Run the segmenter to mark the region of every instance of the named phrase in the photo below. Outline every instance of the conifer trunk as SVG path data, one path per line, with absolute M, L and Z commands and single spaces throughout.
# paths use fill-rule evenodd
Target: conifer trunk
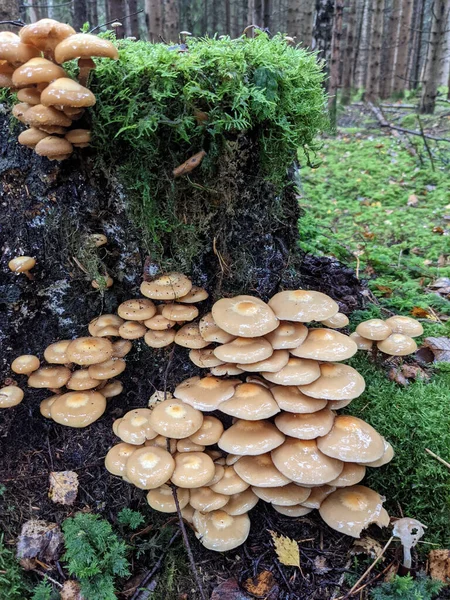
M 342 28 L 343 14 L 343 4 L 341 0 L 336 0 L 334 10 L 334 16 L 332 42 L 331 54 L 330 75 L 328 92 L 329 94 L 329 106 L 330 108 L 334 107 L 333 114 L 335 111 L 337 94 L 339 85 L 340 69 Z
M 345 49 L 343 55 L 342 82 L 342 102 L 344 105 L 349 103 L 351 98 L 353 77 L 355 62 L 355 36 L 356 14 L 356 0 L 350 0 L 348 8 L 345 42 Z
M 382 75 L 380 89 L 380 98 L 389 98 L 393 90 L 393 82 L 398 49 L 399 37 L 399 29 L 400 17 L 402 9 L 402 0 L 393 0 L 387 26 L 387 33 L 385 41 L 386 46 L 382 68 Z
M 149 40 L 153 42 L 158 42 L 163 34 L 162 27 L 162 7 L 161 0 L 145 0 L 145 6 L 146 18 L 148 30 Z
M 405 90 L 407 86 L 408 72 L 408 54 L 409 44 L 411 37 L 411 24 L 412 18 L 413 0 L 404 0 L 402 4 L 402 9 L 400 21 L 397 52 L 396 57 L 393 84 L 393 93 L 397 94 Z
M 369 5 L 369 0 L 363 0 L 361 15 L 360 28 L 358 37 L 357 54 L 355 68 L 355 84 L 358 89 L 364 88 L 366 83 L 367 71 L 367 62 L 369 51 L 368 47 L 370 32 L 370 22 L 371 24 Z
M 383 32 L 383 20 L 384 0 L 374 0 L 373 7 L 372 23 L 370 39 L 370 46 L 368 66 L 367 81 L 365 100 L 372 101 L 379 99 L 380 89 L 381 59 Z

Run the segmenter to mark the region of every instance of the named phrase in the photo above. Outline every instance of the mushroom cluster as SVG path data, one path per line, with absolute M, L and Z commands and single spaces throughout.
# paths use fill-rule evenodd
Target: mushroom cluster
M 388 355 L 395 356 L 404 356 L 414 353 L 417 349 L 417 344 L 413 338 L 423 335 L 423 326 L 416 320 L 407 316 L 395 315 L 385 320 L 379 319 L 370 319 L 359 324 L 354 332 L 350 336 L 361 350 L 373 350 L 375 343 L 377 349 Z
M 71 26 L 46 18 L 21 28 L 19 35 L 9 32 L 0 32 L 0 87 L 8 88 L 17 93 L 18 103 L 13 107 L 12 114 L 20 121 L 29 127 L 18 136 L 19 143 L 33 149 L 38 155 L 59 161 L 66 159 L 72 154 L 74 146 L 82 148 L 88 146 L 90 141 L 90 131 L 73 124 L 83 117 L 86 108 L 93 106 L 96 101 L 94 94 L 86 87 L 89 73 L 95 66 L 94 57 L 118 59 L 117 48 L 109 41 L 94 35 L 81 33 L 77 34 Z M 72 79 L 60 65 L 73 59 L 78 59 L 79 81 Z

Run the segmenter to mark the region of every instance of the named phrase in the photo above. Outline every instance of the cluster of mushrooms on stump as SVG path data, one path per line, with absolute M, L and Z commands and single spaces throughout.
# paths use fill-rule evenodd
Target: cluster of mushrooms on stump
M 19 356 L 11 365 L 15 373 L 28 375 L 28 386 L 49 388 L 55 394 L 41 403 L 41 414 L 64 426 L 86 427 L 104 413 L 107 399 L 122 392 L 122 384 L 114 378 L 126 368 L 125 356 L 132 348 L 132 339 L 143 338 L 148 346 L 161 349 L 174 343 L 189 349 L 190 361 L 210 373 L 185 380 L 170 392 L 155 392 L 146 407 L 131 410 L 113 423 L 113 431 L 121 441 L 110 449 L 104 462 L 109 472 L 146 491 L 148 503 L 153 509 L 168 513 L 177 511 L 177 503 L 185 519 L 191 523 L 200 542 L 208 549 L 224 552 L 243 544 L 250 531 L 249 511 L 261 500 L 270 503 L 281 515 L 300 517 L 316 509 L 328 526 L 355 538 L 372 522 L 385 527 L 390 521 L 380 494 L 360 484 L 368 467 L 379 468 L 393 459 L 393 447 L 372 427 L 360 418 L 336 413 L 365 391 L 364 378 L 353 368 L 341 362 L 352 357 L 358 349 L 371 350 L 375 344 L 382 353 L 402 357 L 416 350 L 414 338 L 422 334 L 422 325 L 410 317 L 394 316 L 385 321 L 374 319 L 360 323 L 350 337 L 336 330 L 348 326 L 348 318 L 339 312 L 338 304 L 324 293 L 308 290 L 289 290 L 276 293 L 267 303 L 250 294 L 219 299 L 201 319 L 195 303 L 205 300 L 209 294 L 181 273 L 167 273 L 141 285 L 142 298 L 126 300 L 118 308 L 118 314 L 103 314 L 89 323 L 90 337 L 54 342 L 43 354 L 49 366 L 42 367 L 36 355 Z M 0 407 L 13 406 L 23 400 L 23 391 L 15 385 L 0 389 Z

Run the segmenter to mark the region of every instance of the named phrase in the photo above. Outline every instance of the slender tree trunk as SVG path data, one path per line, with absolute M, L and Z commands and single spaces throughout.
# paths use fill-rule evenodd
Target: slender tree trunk
M 327 70 L 330 63 L 331 45 L 333 24 L 334 8 L 335 0 L 316 0 L 315 20 L 313 30 L 313 37 L 311 47 L 312 49 L 317 51 L 320 59 L 325 60 L 325 67 Z
M 230 0 L 225 0 L 225 32 L 227 35 L 231 35 L 231 11 Z
M 220 0 L 212 0 L 212 33 L 214 34 L 218 32 L 218 1 Z
M 342 81 L 342 103 L 347 104 L 350 102 L 352 90 L 353 73 L 355 60 L 355 36 L 356 14 L 356 0 L 350 0 L 348 8 L 347 20 L 346 39 L 343 62 Z
M 261 27 L 263 26 L 263 0 L 255 0 L 254 5 L 254 24 L 255 24 Z
M 88 19 L 87 4 L 86 0 L 77 0 L 74 3 L 74 9 L 73 26 L 76 31 L 79 31 Z
M 255 0 L 248 0 L 247 3 L 247 21 L 246 26 L 254 24 L 254 22 Z M 253 32 L 251 32 L 252 34 L 253 36 Z
M 145 7 L 147 24 L 149 37 L 150 41 L 154 42 L 158 42 L 163 34 L 162 25 L 162 5 L 161 0 L 146 0 Z
M 372 101 L 379 99 L 380 85 L 381 63 L 381 57 L 383 33 L 383 22 L 384 0 L 374 0 L 374 10 L 372 18 L 372 23 L 370 41 L 369 59 L 368 64 L 367 83 L 365 99 Z
M 29 22 L 33 23 L 39 20 L 39 14 L 37 6 L 36 8 L 37 1 L 35 0 L 29 0 L 29 8 L 28 12 Z
M 438 86 L 446 86 L 448 83 L 450 72 L 450 4 L 447 4 L 446 9 L 446 13 L 444 17 L 444 27 L 443 38 L 442 42 L 440 63 L 439 72 L 439 77 Z
M 95 27 L 99 24 L 98 19 L 98 11 L 97 0 L 89 0 L 88 5 L 88 20 L 91 27 Z
M 263 24 L 264 28 L 270 30 L 271 26 L 272 16 L 272 0 L 264 0 L 264 7 Z
M 360 27 L 358 37 L 357 53 L 354 78 L 356 87 L 360 89 L 365 87 L 367 71 L 368 47 L 369 43 L 371 15 L 369 8 L 369 0 L 363 0 L 361 15 Z
M 392 92 L 395 67 L 396 63 L 399 37 L 399 28 L 402 0 L 393 0 L 391 10 L 388 15 L 387 28 L 387 34 L 385 37 L 385 50 L 382 65 L 382 74 L 380 86 L 380 98 L 389 98 Z
M 405 90 L 407 86 L 408 74 L 408 57 L 409 43 L 411 35 L 413 0 L 403 0 L 401 17 L 400 20 L 398 42 L 393 83 L 393 93 L 398 94 Z
M 408 69 L 408 79 L 407 84 L 409 89 L 414 89 L 417 87 L 419 78 L 421 55 L 421 47 L 424 12 L 424 0 L 415 0 L 414 5 L 410 46 L 410 51 Z
M 429 41 L 429 47 L 425 72 L 424 80 L 420 102 L 420 113 L 432 114 L 434 112 L 438 86 L 441 77 L 443 61 L 449 58 L 443 55 L 446 47 L 446 30 L 448 18 L 448 10 L 446 0 L 435 0 L 433 6 L 432 22 Z
M 334 117 L 336 108 L 337 94 L 339 86 L 340 67 L 341 59 L 341 43 L 342 33 L 343 11 L 343 5 L 342 0 L 336 0 L 334 10 L 334 18 L 332 40 L 331 53 L 330 76 L 328 89 L 329 97 L 328 103 L 334 122 Z
M 128 14 L 133 15 L 128 19 L 127 19 L 129 35 L 133 37 L 139 38 L 139 15 L 132 13 L 137 13 L 138 9 L 138 0 L 128 0 Z
M 312 43 L 314 19 L 315 8 L 313 0 L 290 0 L 290 9 L 294 8 L 294 12 L 296 15 L 295 21 L 297 42 L 301 42 L 304 47 L 311 47 Z
M 164 14 L 164 39 L 168 42 L 177 42 L 179 38 L 179 33 L 180 29 L 179 25 L 178 0 L 163 0 Z
M 15 20 L 19 18 L 19 4 L 18 0 L 0 0 L 0 21 L 9 20 Z M 4 30 L 11 29 L 10 26 L 6 26 L 0 25 L 0 30 Z
M 299 0 L 288 0 L 287 15 L 287 33 L 291 36 L 297 38 L 297 41 L 301 41 L 299 37 L 300 35 L 301 19 L 301 15 L 300 4 Z

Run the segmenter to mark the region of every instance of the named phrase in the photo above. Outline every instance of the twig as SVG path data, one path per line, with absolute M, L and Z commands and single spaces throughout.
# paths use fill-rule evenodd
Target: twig
M 19 19 L 20 20 L 6 20 L 0 21 L 0 25 L 11 25 L 19 27 L 23 27 L 27 24 L 26 23 Z
M 427 448 L 425 448 L 425 451 L 430 455 L 441 463 L 449 469 L 450 469 L 450 463 L 446 461 L 433 452 Z
M 359 593 L 364 589 L 373 583 L 388 571 L 392 566 L 395 562 L 395 560 L 393 560 L 383 570 L 374 577 L 361 586 L 354 590 L 353 594 Z
M 433 156 L 425 135 L 422 122 L 419 116 L 420 115 L 417 115 L 417 119 L 419 124 L 420 131 L 422 135 L 423 141 L 427 152 L 431 163 L 432 171 L 435 172 L 435 166 Z
M 90 30 L 89 33 L 92 33 L 98 29 L 99 29 L 107 25 L 117 22 L 121 22 L 124 20 L 141 13 L 144 12 L 144 8 L 135 12 L 119 17 L 117 17 L 109 21 L 102 24 L 98 25 Z

